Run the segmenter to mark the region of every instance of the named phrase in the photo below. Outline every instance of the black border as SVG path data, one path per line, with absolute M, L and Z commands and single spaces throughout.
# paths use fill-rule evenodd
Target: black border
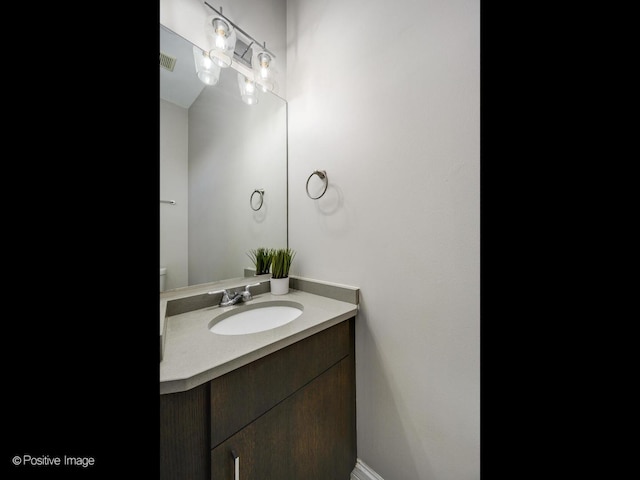
M 65 477 L 119 474 L 136 469 L 153 478 L 158 472 L 158 300 L 159 218 L 157 202 L 159 186 L 159 118 L 157 62 L 159 12 L 133 5 L 115 13 L 98 4 L 81 7 L 56 5 L 43 19 L 43 25 L 56 26 L 43 45 L 41 33 L 26 37 L 17 54 L 23 74 L 7 79 L 12 94 L 29 100 L 3 110 L 8 124 L 5 149 L 15 157 L 5 165 L 5 187 L 15 192 L 6 208 L 3 241 L 6 256 L 4 349 L 5 381 L 4 409 L 10 421 L 4 430 L 4 469 L 11 478 L 61 474 Z M 12 458 L 27 455 L 35 457 L 77 456 L 94 458 L 95 464 L 88 467 L 23 467 L 12 465 Z M 42 69 L 35 72 L 28 69 L 40 61 Z M 19 16 L 38 20 L 31 11 Z M 133 38 L 138 48 L 129 48 Z

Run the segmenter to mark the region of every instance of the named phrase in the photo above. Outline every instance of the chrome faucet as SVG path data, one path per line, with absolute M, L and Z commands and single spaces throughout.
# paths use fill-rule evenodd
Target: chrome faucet
M 250 287 L 257 286 L 261 283 L 256 283 L 254 284 L 249 284 L 244 287 L 244 290 L 232 292 L 226 289 L 208 292 L 208 294 L 213 294 L 222 293 L 222 297 L 219 306 L 224 307 L 234 305 L 240 302 L 247 302 L 253 298 L 250 291 Z

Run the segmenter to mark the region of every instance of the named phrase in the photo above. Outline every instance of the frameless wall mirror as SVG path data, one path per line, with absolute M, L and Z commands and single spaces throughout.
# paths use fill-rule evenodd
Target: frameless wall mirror
M 165 267 L 164 286 L 166 290 L 243 276 L 245 268 L 253 266 L 247 252 L 258 247 L 287 247 L 287 106 L 285 100 L 272 92 L 259 92 L 257 103 L 249 105 L 242 101 L 237 72 L 232 68 L 221 68 L 216 85 L 206 85 L 196 74 L 196 60 L 201 49 L 160 24 L 160 267 Z

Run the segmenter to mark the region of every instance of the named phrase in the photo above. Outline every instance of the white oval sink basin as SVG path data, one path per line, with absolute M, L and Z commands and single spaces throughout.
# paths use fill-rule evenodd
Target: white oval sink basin
M 236 308 L 217 316 L 209 325 L 209 330 L 213 333 L 223 335 L 239 335 L 255 333 L 273 329 L 289 323 L 298 317 L 303 313 L 303 306 L 297 302 L 279 301 L 272 301 L 240 306 Z

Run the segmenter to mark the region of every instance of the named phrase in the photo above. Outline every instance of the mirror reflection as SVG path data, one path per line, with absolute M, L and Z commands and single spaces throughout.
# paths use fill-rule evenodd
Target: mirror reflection
M 241 100 L 237 71 L 232 68 L 222 68 L 217 85 L 208 86 L 198 79 L 194 59 L 194 44 L 160 25 L 160 249 L 161 289 L 166 290 L 243 276 L 245 268 L 253 266 L 246 252 L 259 247 L 287 247 L 287 196 L 286 101 L 272 92 L 259 92 L 258 104 L 248 105 Z

